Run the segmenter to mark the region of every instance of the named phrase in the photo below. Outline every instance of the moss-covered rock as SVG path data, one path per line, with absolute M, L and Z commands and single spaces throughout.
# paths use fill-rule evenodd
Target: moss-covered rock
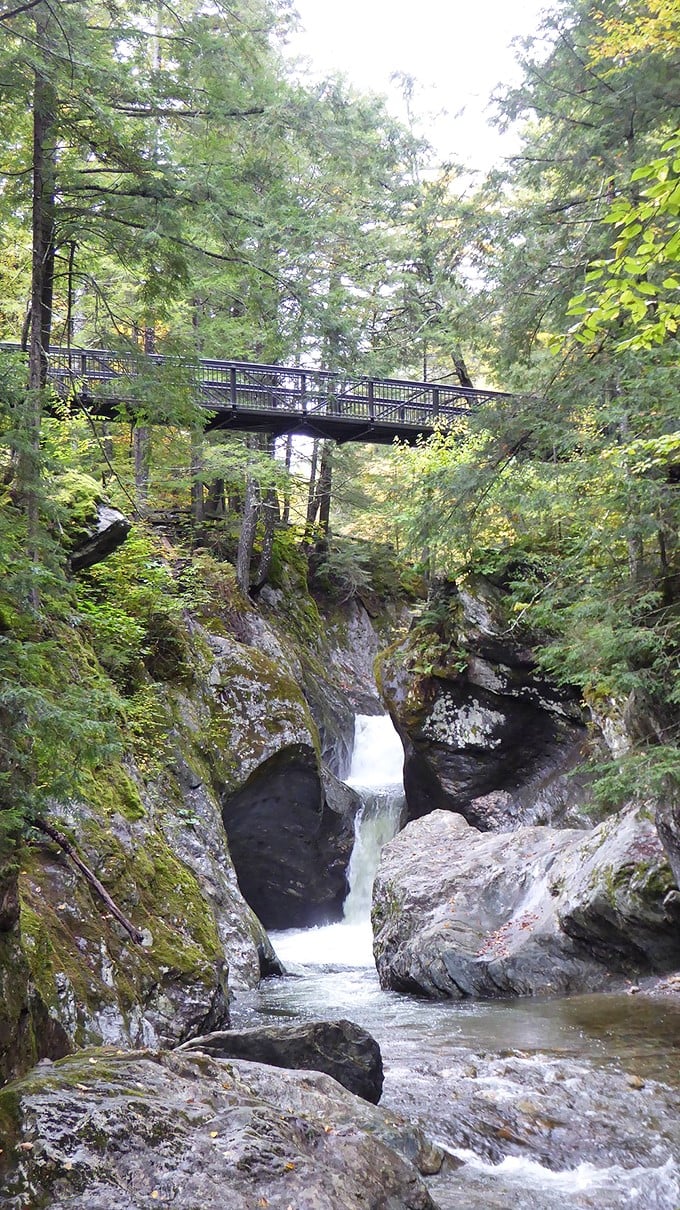
M 96 480 L 81 472 L 71 470 L 61 474 L 52 495 L 59 510 L 64 545 L 69 552 L 70 567 L 75 571 L 94 565 L 107 557 L 125 540 L 131 528 L 131 523 L 119 510 L 112 507 Z

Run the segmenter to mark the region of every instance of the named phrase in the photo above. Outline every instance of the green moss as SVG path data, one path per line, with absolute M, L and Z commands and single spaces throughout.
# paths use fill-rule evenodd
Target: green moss
M 0 1176 L 7 1172 L 11 1165 L 12 1153 L 20 1137 L 20 1126 L 21 1118 L 19 1098 L 16 1092 L 11 1087 L 0 1090 L 0 1139 L 2 1143 L 0 1150 Z
M 82 785 L 83 797 L 108 818 L 117 813 L 131 821 L 142 819 L 146 813 L 136 785 L 118 762 L 112 761 L 108 766 L 85 772 Z
M 71 547 L 89 533 L 97 517 L 97 505 L 106 502 L 99 483 L 88 475 L 74 470 L 69 470 L 60 475 L 52 489 L 52 497 L 60 511 L 62 524 L 66 534 L 66 546 Z
M 36 988 L 46 1007 L 62 1019 L 67 1002 L 80 1007 L 74 1039 L 78 1046 L 90 1041 L 84 1021 L 107 1005 L 117 1005 L 124 1015 L 146 1000 L 152 989 L 167 980 L 198 979 L 210 987 L 214 982 L 214 968 L 223 956 L 212 913 L 192 872 L 175 856 L 159 832 L 147 830 L 133 848 L 126 848 L 115 833 L 101 825 L 100 818 L 83 817 L 74 838 L 83 857 L 90 863 L 118 906 L 138 927 L 150 930 L 154 942 L 149 948 L 134 946 L 123 936 L 82 876 L 70 870 L 64 882 L 47 875 L 38 851 L 28 852 L 21 878 L 21 924 L 25 955 Z
M 675 887 L 675 883 L 672 871 L 669 865 L 664 862 L 642 861 L 633 867 L 630 881 L 631 889 L 648 900 L 663 900 L 668 892 Z

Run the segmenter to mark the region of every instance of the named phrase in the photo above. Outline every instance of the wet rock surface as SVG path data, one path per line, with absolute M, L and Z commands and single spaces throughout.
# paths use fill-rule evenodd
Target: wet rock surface
M 659 1081 L 603 1065 L 600 1069 L 572 1058 L 521 1051 L 481 1054 L 461 1048 L 448 1057 L 443 1071 L 417 1059 L 406 1081 L 397 1070 L 385 1080 L 385 1104 L 396 1104 L 426 1130 L 435 1130 L 439 1141 L 465 1159 L 466 1151 L 494 1165 L 508 1157 L 524 1157 L 552 1171 L 569 1169 L 583 1163 L 605 1168 L 615 1164 L 627 1169 L 662 1167 L 671 1157 L 680 1155 L 680 1120 L 677 1113 L 678 1090 Z M 489 1195 L 494 1186 L 487 1176 Z
M 636 810 L 614 817 L 587 834 L 574 830 L 524 827 L 507 834 L 479 833 L 454 814 L 438 811 L 410 824 L 383 851 L 373 899 L 374 954 L 382 986 L 439 998 L 453 998 L 564 994 L 607 987 L 618 973 L 676 969 L 680 959 L 680 936 L 675 918 L 665 902 L 673 879 L 652 822 Z
M 252 1029 L 223 1031 L 196 1038 L 183 1045 L 182 1050 L 199 1050 L 214 1057 L 246 1059 L 279 1067 L 319 1071 L 331 1076 L 351 1092 L 375 1104 L 380 1100 L 383 1081 L 382 1059 L 378 1043 L 363 1029 L 350 1021 L 349 1020 L 306 1022 L 299 1025 L 264 1026 Z
M 54 1210 L 139 1210 L 152 1204 L 188 1210 L 253 1210 L 260 1205 L 280 1210 L 330 1210 L 358 1206 L 396 1210 L 436 1210 L 408 1154 L 427 1163 L 428 1148 L 418 1130 L 352 1096 L 329 1077 L 318 1073 L 285 1072 L 253 1063 L 222 1061 L 191 1053 L 117 1055 L 99 1051 L 75 1056 L 36 1071 L 0 1092 L 0 1112 L 6 1142 L 0 1161 L 0 1202 L 8 1210 L 45 1205 Z

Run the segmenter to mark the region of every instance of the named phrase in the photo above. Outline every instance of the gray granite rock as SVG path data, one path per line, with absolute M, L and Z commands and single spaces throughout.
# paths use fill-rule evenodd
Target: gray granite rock
M 181 1050 L 199 1050 L 214 1057 L 245 1059 L 284 1068 L 314 1070 L 330 1075 L 351 1092 L 375 1104 L 379 1102 L 383 1081 L 383 1068 L 379 1045 L 367 1031 L 350 1021 L 342 1019 L 337 1021 L 306 1021 L 299 1024 L 266 1025 L 243 1030 L 220 1031 L 193 1039 L 182 1046 Z
M 585 835 L 580 831 L 526 826 L 505 834 L 480 833 L 455 814 L 438 811 L 410 824 L 384 849 L 374 889 L 373 923 L 376 962 L 382 986 L 442 998 L 561 994 L 606 988 L 622 973 L 672 969 L 680 964 L 680 939 L 676 917 L 666 902 L 673 878 L 652 823 L 641 811 L 626 811 Z
M 260 1205 L 275 1210 L 339 1210 L 343 1207 L 365 1206 L 368 1210 L 436 1210 L 411 1158 L 432 1170 L 432 1149 L 418 1132 L 347 1092 L 326 1074 L 292 1072 L 253 1063 L 212 1059 L 203 1054 L 178 1052 L 156 1056 L 97 1051 L 74 1056 L 34 1072 L 0 1092 L 0 1120 L 3 1124 L 3 1152 L 0 1179 L 0 1204 L 8 1210 L 47 1205 L 53 1210 L 136 1210 L 156 1204 L 179 1210 L 253 1210 Z

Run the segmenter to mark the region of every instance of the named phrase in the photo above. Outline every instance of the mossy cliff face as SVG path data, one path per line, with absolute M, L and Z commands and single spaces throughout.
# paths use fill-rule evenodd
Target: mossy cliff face
M 71 1047 L 100 1042 L 155 1046 L 180 1040 L 228 1021 L 227 958 L 217 932 L 215 917 L 195 875 L 170 846 L 150 807 L 139 800 L 137 817 L 97 804 L 94 800 L 61 806 L 56 821 L 126 916 L 145 935 L 142 945 L 136 944 L 112 917 L 78 870 L 55 845 L 35 845 L 23 853 L 19 878 L 22 948 L 33 986 L 50 1019 L 59 1025 Z
M 322 761 L 323 744 L 309 703 L 327 702 L 325 748 L 332 751 L 335 720 L 348 730 L 353 726 L 351 706 L 332 676 L 317 611 L 306 597 L 301 636 L 296 633 L 292 609 L 262 611 L 220 589 L 230 570 L 225 564 L 214 594 L 196 610 L 151 617 L 153 640 L 135 664 L 132 687 L 125 686 L 124 750 L 83 775 L 77 797 L 51 805 L 48 821 L 68 839 L 130 922 L 145 935 L 142 946 L 133 942 L 67 855 L 44 834 L 33 834 L 20 852 L 15 919 L 2 935 L 6 1049 L 17 1061 L 1 1071 L 5 1078 L 44 1055 L 55 1057 L 74 1047 L 102 1043 L 160 1047 L 227 1024 L 229 991 L 255 986 L 262 972 L 280 969 L 255 907 L 271 926 L 338 918 L 344 896 L 357 800 L 350 792 L 341 793 Z M 82 627 L 78 639 L 83 657 L 76 673 L 85 683 L 95 660 Z

